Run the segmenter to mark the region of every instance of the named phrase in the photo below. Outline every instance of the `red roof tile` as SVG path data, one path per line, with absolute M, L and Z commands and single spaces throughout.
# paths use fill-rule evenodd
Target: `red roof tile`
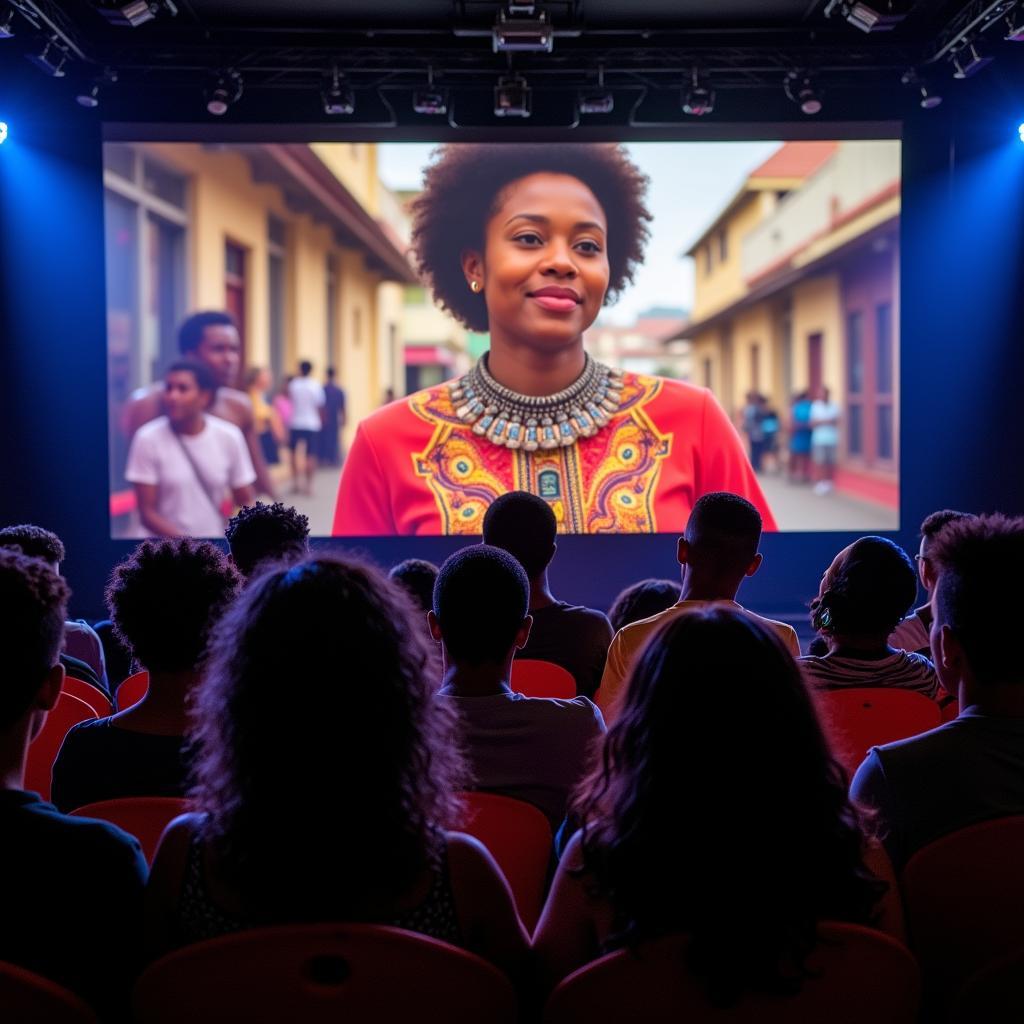
M 766 178 L 795 178 L 806 179 L 812 175 L 827 162 L 838 149 L 838 143 L 834 141 L 801 141 L 785 143 L 763 163 L 749 175 L 749 179 Z

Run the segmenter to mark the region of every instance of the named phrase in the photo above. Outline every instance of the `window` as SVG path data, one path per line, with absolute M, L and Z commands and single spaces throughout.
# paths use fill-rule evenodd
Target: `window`
M 849 314 L 847 320 L 847 345 L 848 389 L 851 394 L 862 394 L 864 387 L 863 318 L 861 312 L 857 311 Z
M 719 231 L 718 240 L 718 256 L 719 262 L 724 262 L 728 256 L 728 238 L 726 230 Z
M 705 388 L 712 389 L 713 385 L 712 359 L 706 356 L 703 361 L 703 383 Z
M 239 330 L 239 334 L 242 341 L 244 362 L 247 294 L 246 276 L 247 253 L 244 248 L 230 241 L 225 242 L 225 305 L 227 310 L 234 318 Z
M 361 309 L 357 308 L 353 310 L 353 345 L 358 348 L 362 342 L 362 322 Z
M 751 389 L 755 391 L 760 391 L 760 347 L 757 343 L 750 347 L 750 375 Z
M 847 448 L 849 454 L 859 456 L 863 454 L 863 410 L 861 405 L 851 403 L 847 411 L 848 429 Z
M 333 366 L 335 361 L 334 357 L 337 341 L 337 310 L 339 298 L 339 278 L 336 257 L 332 254 L 328 254 L 326 261 L 326 366 Z
M 707 275 L 711 273 L 712 267 L 712 247 L 710 242 L 703 248 L 704 264 L 704 274 Z
M 285 271 L 287 231 L 285 222 L 270 214 L 267 227 L 268 247 L 268 301 L 269 357 L 270 371 L 276 385 L 284 379 L 286 355 L 285 350 Z
M 891 303 L 882 303 L 875 308 L 877 405 L 876 414 L 877 440 L 877 458 L 890 461 L 895 457 L 894 366 L 892 310 Z

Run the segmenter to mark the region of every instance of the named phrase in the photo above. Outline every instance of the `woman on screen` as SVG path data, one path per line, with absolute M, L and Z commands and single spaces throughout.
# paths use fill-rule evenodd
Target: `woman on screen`
M 743 495 L 758 507 L 769 530 L 776 526 L 736 431 L 710 392 L 683 382 L 619 371 L 596 362 L 584 350 L 583 336 L 605 304 L 618 295 L 642 260 L 650 215 L 644 205 L 647 180 L 620 146 L 603 144 L 540 145 L 464 144 L 441 147 L 426 172 L 424 192 L 413 202 L 412 248 L 421 274 L 439 305 L 472 331 L 490 332 L 490 350 L 466 376 L 419 392 L 380 409 L 360 424 L 341 477 L 333 529 L 334 535 L 479 534 L 484 513 L 494 497 L 512 490 L 527 490 L 549 501 L 562 531 L 581 533 L 646 533 L 682 530 L 694 501 L 704 492 L 724 490 Z

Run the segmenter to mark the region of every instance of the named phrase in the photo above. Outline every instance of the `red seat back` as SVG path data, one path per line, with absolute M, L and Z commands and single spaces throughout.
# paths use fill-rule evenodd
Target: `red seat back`
M 953 700 L 941 709 L 941 718 L 943 723 L 956 719 L 959 715 L 960 708 L 958 700 Z
M 134 674 L 125 679 L 118 687 L 115 694 L 115 703 L 118 711 L 123 711 L 142 700 L 148 691 L 149 681 L 148 671 L 142 671 Z
M 96 1015 L 76 994 L 45 978 L 19 966 L 0 961 L 0 1010 L 3 1020 L 23 1024 L 96 1024 Z
M 108 717 L 112 712 L 112 706 L 110 700 L 101 690 L 89 683 L 72 676 L 66 675 L 62 689 L 86 703 L 95 711 L 98 717 Z
M 138 839 L 148 864 L 151 864 L 164 829 L 176 817 L 186 812 L 188 803 L 184 798 L 162 797 L 130 797 L 94 802 L 73 810 L 73 815 L 100 819 L 114 824 Z
M 936 703 L 919 693 L 894 687 L 857 688 L 818 691 L 818 703 L 837 758 L 851 776 L 864 759 L 869 748 L 919 734 L 941 725 L 940 709 Z
M 392 1021 L 447 1024 L 513 1024 L 516 1016 L 515 991 L 502 973 L 486 961 L 446 943 L 395 928 L 352 924 L 322 924 L 247 930 L 182 948 L 157 961 L 140 977 L 133 999 L 138 1024 L 222 1024 L 226 1021 L 266 1024 L 294 1021 L 304 1024 L 336 1024 L 340 1021 L 385 1024 Z
M 552 833 L 546 816 L 531 804 L 508 797 L 482 792 L 469 792 L 461 794 L 465 802 L 464 818 L 457 825 L 458 829 L 476 838 L 489 850 L 509 883 L 521 918 L 528 930 L 532 932 L 543 904 L 552 848 Z
M 47 802 L 50 798 L 52 767 L 64 738 L 71 728 L 83 721 L 98 718 L 97 714 L 87 703 L 63 690 L 58 696 L 57 702 L 48 714 L 43 728 L 28 748 L 25 776 L 25 790 L 38 792 Z
M 528 697 L 540 697 L 571 699 L 577 696 L 575 679 L 567 669 L 551 662 L 540 660 L 516 658 L 512 664 L 510 683 L 512 689 Z
M 915 1024 L 920 986 L 918 967 L 909 951 L 890 936 L 854 925 L 827 922 L 820 927 L 820 943 L 807 962 L 813 972 L 795 996 L 752 994 L 744 996 L 734 1007 L 722 1009 L 709 1004 L 703 985 L 686 968 L 688 937 L 675 935 L 651 942 L 635 951 L 614 952 L 579 970 L 561 982 L 549 1000 L 544 1013 L 545 1024 L 596 1024 L 600 1022 L 627 1021 L 634 1024 L 826 1024 Z
M 954 994 L 971 975 L 1022 945 L 1024 930 L 1024 815 L 978 823 L 943 837 L 917 851 L 904 867 L 901 883 L 911 942 L 922 967 L 927 991 L 938 1000 Z
M 1005 1024 L 1009 1021 L 1024 1021 L 1024 946 L 978 972 L 969 979 L 956 998 L 949 1016 L 950 1024 Z

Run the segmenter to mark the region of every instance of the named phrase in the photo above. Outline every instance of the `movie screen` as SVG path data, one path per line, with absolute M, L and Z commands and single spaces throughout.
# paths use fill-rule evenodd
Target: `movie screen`
M 876 532 L 898 528 L 900 143 L 891 139 L 737 143 L 521 144 L 312 143 L 296 144 L 107 143 L 104 148 L 111 528 L 113 537 L 220 536 L 233 509 L 256 499 L 285 501 L 305 513 L 316 536 L 479 534 L 489 502 L 508 490 L 528 490 L 547 500 L 565 533 L 679 533 L 700 494 L 728 489 L 759 507 L 767 530 Z

